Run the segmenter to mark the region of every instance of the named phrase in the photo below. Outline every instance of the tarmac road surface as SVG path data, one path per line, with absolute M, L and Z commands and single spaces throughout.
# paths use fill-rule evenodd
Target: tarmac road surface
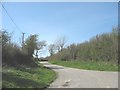
M 101 71 L 88 70 L 78 69 L 72 68 L 56 65 L 51 64 L 47 62 L 39 62 L 41 63 L 46 67 L 51 69 L 55 71 L 58 75 L 56 80 L 51 83 L 51 85 L 47 88 L 118 88 L 118 72 L 115 72 Z

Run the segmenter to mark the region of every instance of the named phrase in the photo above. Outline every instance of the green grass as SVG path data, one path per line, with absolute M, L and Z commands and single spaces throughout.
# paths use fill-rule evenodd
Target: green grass
M 33 68 L 25 68 L 21 67 L 17 68 L 13 67 L 5 67 L 4 69 L 3 67 L 2 76 L 3 80 L 2 81 L 2 87 L 5 88 L 26 88 L 25 90 L 27 90 L 27 88 L 45 88 L 56 78 L 56 73 L 53 71 L 52 70 L 41 67 Z M 32 90 L 34 89 L 30 89 Z
M 102 62 L 88 61 L 84 62 L 86 61 L 65 61 L 55 60 L 51 60 L 50 63 L 64 66 L 69 67 L 81 69 L 92 70 L 106 71 L 118 71 L 118 67 L 119 66 L 115 65 L 108 63 Z

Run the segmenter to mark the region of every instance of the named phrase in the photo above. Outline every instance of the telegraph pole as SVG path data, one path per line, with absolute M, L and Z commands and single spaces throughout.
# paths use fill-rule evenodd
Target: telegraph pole
M 22 33 L 22 48 L 24 45 L 24 37 L 25 33 Z

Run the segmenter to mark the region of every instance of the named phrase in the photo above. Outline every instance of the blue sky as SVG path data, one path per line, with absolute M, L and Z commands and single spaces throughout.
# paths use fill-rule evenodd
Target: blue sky
M 10 18 L 9 18 L 4 10 L 2 10 L 2 22 L 3 28 L 7 29 L 7 31 L 12 33 L 14 41 L 20 44 L 21 40 L 21 32 L 26 32 L 25 37 L 27 37 L 31 34 L 37 34 L 39 35 L 39 39 L 40 41 L 45 40 L 47 41 L 47 44 L 53 43 L 57 37 L 64 36 L 66 36 L 68 41 L 66 45 L 72 43 L 80 43 L 90 39 L 92 37 L 98 34 L 109 32 L 111 31 L 113 26 L 117 26 L 118 14 L 118 3 L 116 2 L 108 2 L 104 3 L 100 2 L 92 2 L 82 3 L 84 2 L 74 3 L 65 2 L 57 3 L 53 2 L 47 3 L 38 2 L 34 3 L 33 2 L 25 3 L 15 2 L 17 3 L 11 2 L 13 3 L 3 3 L 4 7 L 6 8 L 8 12 L 20 29 L 20 30 L 17 29 L 15 25 L 11 22 Z M 48 51 L 45 49 L 44 50 L 44 54 L 43 52 L 42 56 L 48 55 Z

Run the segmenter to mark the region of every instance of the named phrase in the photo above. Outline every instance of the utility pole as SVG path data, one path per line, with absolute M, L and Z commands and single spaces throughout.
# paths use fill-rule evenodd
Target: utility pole
M 22 48 L 24 45 L 24 37 L 25 33 L 22 33 Z

